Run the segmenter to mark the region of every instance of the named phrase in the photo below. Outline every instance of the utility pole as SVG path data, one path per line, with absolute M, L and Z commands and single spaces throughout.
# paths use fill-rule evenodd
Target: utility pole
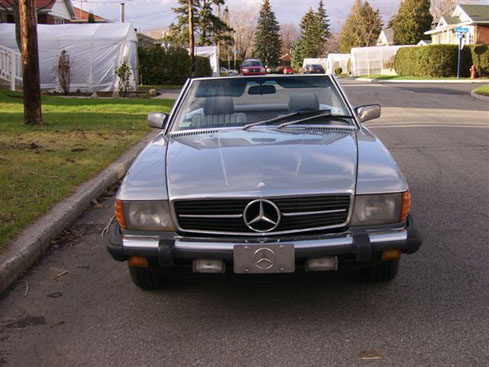
M 42 125 L 41 95 L 40 86 L 39 56 L 38 52 L 37 27 L 36 0 L 19 0 L 19 19 L 21 42 L 22 68 L 23 78 L 24 119 L 24 124 L 29 125 Z
M 195 63 L 194 42 L 194 29 L 193 8 L 193 0 L 188 0 L 189 25 L 189 46 L 190 50 L 191 66 L 191 73 L 193 77 L 193 75 L 195 71 Z

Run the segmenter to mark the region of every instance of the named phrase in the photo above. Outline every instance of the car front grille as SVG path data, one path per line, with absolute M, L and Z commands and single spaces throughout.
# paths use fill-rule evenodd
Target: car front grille
M 322 195 L 320 196 L 285 197 L 264 199 L 274 203 L 280 212 L 280 219 L 277 227 L 267 233 L 271 235 L 275 233 L 289 233 L 338 227 L 345 226 L 350 208 L 350 195 Z M 247 205 L 254 201 L 253 197 L 246 199 L 209 199 L 187 200 L 175 200 L 173 204 L 179 227 L 184 231 L 206 233 L 229 234 L 252 234 L 259 235 L 264 233 L 254 231 L 245 224 L 243 214 Z

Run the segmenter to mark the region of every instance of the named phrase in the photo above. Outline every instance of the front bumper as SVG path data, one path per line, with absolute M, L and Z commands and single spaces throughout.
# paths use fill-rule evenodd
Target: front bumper
M 110 230 L 108 250 L 114 259 L 120 261 L 127 260 L 129 256 L 142 256 L 157 259 L 160 266 L 173 266 L 178 261 L 202 259 L 222 260 L 231 264 L 233 260 L 233 247 L 237 244 L 254 245 L 280 243 L 294 244 L 296 261 L 327 256 L 350 256 L 355 261 L 361 263 L 372 263 L 385 249 L 398 249 L 407 254 L 416 252 L 422 244 L 422 237 L 415 227 L 412 217 L 410 215 L 403 227 L 391 228 L 383 226 L 372 228 L 368 227 L 351 229 L 343 233 L 313 235 L 291 238 L 238 238 L 234 239 L 222 238 L 212 238 L 184 237 L 172 232 L 160 233 L 156 232 L 147 234 L 123 233 L 117 223 L 113 224 Z

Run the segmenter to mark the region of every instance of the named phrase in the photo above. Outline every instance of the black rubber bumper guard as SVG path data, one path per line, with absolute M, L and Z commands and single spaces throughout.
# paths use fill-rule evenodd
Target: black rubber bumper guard
M 415 227 L 413 219 L 410 215 L 406 222 L 406 226 L 407 236 L 406 240 L 401 242 L 397 241 L 390 242 L 386 241 L 379 243 L 371 243 L 368 231 L 360 229 L 352 229 L 351 235 L 353 239 L 351 244 L 343 244 L 313 247 L 309 248 L 296 248 L 295 253 L 296 259 L 303 259 L 327 256 L 334 256 L 354 254 L 357 262 L 364 263 L 368 263 L 372 261 L 373 255 L 387 249 L 400 249 L 402 253 L 410 254 L 416 252 L 420 247 L 423 241 L 421 234 Z M 175 248 L 175 239 L 160 239 L 157 248 L 128 248 L 123 246 L 123 235 L 119 224 L 116 223 L 111 226 L 109 234 L 107 249 L 114 259 L 118 261 L 125 261 L 130 256 L 142 256 L 150 258 L 158 258 L 158 261 L 161 266 L 172 266 L 174 263 L 174 259 L 220 259 L 231 263 L 233 259 L 233 251 L 228 249 L 224 250 L 210 250 L 187 249 Z

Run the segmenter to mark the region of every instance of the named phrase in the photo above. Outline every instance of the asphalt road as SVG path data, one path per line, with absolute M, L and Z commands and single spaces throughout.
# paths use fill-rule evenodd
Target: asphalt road
M 489 104 L 470 98 L 471 85 L 374 84 L 343 81 L 353 104 L 382 103 L 384 117 L 371 123 L 372 128 L 388 147 L 401 167 L 411 186 L 415 219 L 426 240 L 419 253 L 403 257 L 399 276 L 391 284 L 377 285 L 364 282 L 355 274 L 337 273 L 274 279 L 253 279 L 173 277 L 167 289 L 150 293 L 139 290 L 130 282 L 125 264 L 114 262 L 107 253 L 100 232 L 112 214 L 113 197 L 87 211 L 65 235 L 57 241 L 50 252 L 0 300 L 0 366 L 407 366 L 487 366 L 489 362 L 489 270 L 488 221 L 489 199 Z

